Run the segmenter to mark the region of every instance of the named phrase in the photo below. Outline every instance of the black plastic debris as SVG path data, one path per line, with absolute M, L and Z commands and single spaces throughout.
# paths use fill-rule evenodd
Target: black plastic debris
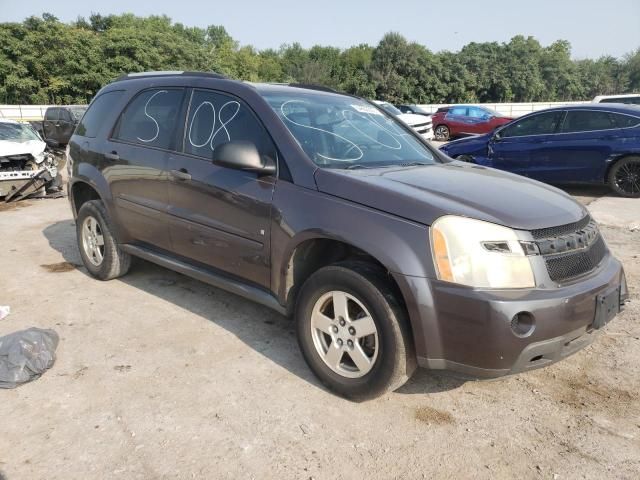
M 29 329 L 12 333 L 0 338 L 0 388 L 10 389 L 38 378 L 55 363 L 55 351 L 59 342 L 58 334 L 54 331 L 47 329 L 29 328 Z

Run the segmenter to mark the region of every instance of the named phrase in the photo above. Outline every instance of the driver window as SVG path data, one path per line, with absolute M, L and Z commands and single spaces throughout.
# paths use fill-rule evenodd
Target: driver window
M 186 126 L 184 145 L 184 152 L 211 160 L 215 148 L 222 144 L 233 141 L 248 141 L 254 143 L 260 154 L 275 159 L 275 146 L 262 125 L 254 116 L 247 105 L 234 97 L 208 90 L 193 90 Z
M 547 112 L 534 115 L 525 118 L 500 131 L 500 138 L 552 134 L 556 132 L 559 123 L 562 117 L 564 112 L 560 111 L 554 111 L 552 112 Z

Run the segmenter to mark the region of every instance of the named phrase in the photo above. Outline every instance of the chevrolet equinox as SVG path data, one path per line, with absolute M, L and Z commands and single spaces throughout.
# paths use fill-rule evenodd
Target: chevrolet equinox
M 453 160 L 431 146 L 410 128 L 369 101 L 316 86 L 255 84 L 230 80 L 215 74 L 179 72 L 153 72 L 125 75 L 99 91 L 75 131 L 68 148 L 69 197 L 76 222 L 78 244 L 85 267 L 96 278 L 106 281 L 126 274 L 133 255 L 209 283 L 294 317 L 299 345 L 309 367 L 329 389 L 351 399 L 362 400 L 399 388 L 418 367 L 453 370 L 476 377 L 496 377 L 546 366 L 583 348 L 620 310 L 627 295 L 624 272 L 584 207 L 560 190 L 517 175 Z

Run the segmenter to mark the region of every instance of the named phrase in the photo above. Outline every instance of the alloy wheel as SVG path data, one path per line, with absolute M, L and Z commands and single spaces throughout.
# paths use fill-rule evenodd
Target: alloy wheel
M 614 180 L 617 187 L 626 193 L 634 195 L 640 193 L 640 162 L 633 162 L 622 165 L 615 174 Z
M 82 233 L 82 246 L 85 254 L 88 259 L 94 266 L 101 266 L 104 256 L 104 238 L 98 221 L 92 216 L 87 216 L 83 222 L 81 231 Z
M 315 348 L 318 354 L 325 364 L 334 372 L 344 377 L 351 378 L 359 378 L 370 372 L 374 365 L 379 353 L 379 344 L 377 328 L 372 316 L 364 305 L 354 296 L 342 291 L 331 291 L 322 295 L 316 302 L 312 310 L 311 331 Z

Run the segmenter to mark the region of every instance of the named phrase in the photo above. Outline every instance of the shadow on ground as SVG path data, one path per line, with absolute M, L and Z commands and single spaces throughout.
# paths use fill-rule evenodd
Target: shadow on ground
M 269 309 L 238 296 L 175 272 L 140 259 L 134 259 L 131 269 L 127 275 L 116 280 L 172 303 L 221 327 L 233 334 L 248 346 L 300 378 L 322 389 L 321 384 L 307 367 L 298 349 L 294 325 L 291 319 L 285 317 Z M 89 281 L 99 282 L 89 276 L 82 263 L 75 236 L 75 226 L 72 221 L 66 220 L 48 226 L 42 231 L 52 249 L 61 253 L 65 261 L 87 275 Z M 449 390 L 459 387 L 465 381 L 454 377 L 433 374 L 423 371 L 417 371 L 413 378 L 397 392 L 402 394 L 431 393 Z

